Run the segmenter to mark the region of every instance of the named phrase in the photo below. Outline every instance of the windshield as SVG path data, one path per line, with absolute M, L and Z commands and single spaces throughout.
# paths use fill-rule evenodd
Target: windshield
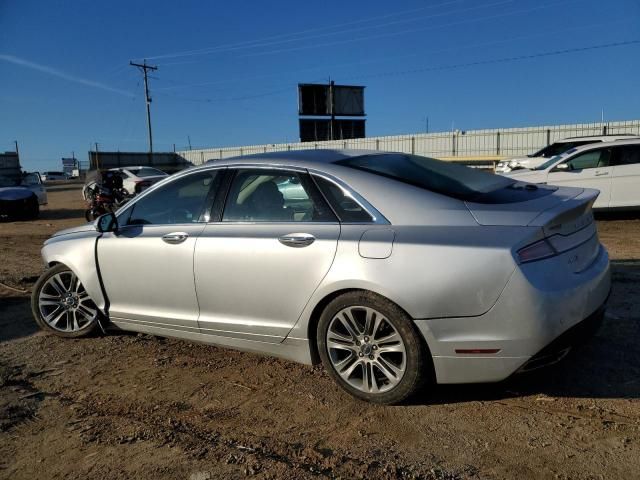
M 578 149 L 574 148 L 573 148 L 561 154 L 555 156 L 551 158 L 542 164 L 536 167 L 531 169 L 532 170 L 545 170 L 552 166 L 553 165 L 561 159 L 573 153 Z
M 560 142 L 554 143 L 545 147 L 537 152 L 528 156 L 531 157 L 538 157 L 551 158 L 555 156 L 559 155 L 565 152 L 570 149 L 580 146 L 592 143 L 595 143 L 595 141 L 573 141 L 571 142 Z
M 128 169 L 133 175 L 140 177 L 147 177 L 154 176 L 165 175 L 167 174 L 155 168 L 147 167 Z
M 18 186 L 19 184 L 19 180 L 4 176 L 0 176 L 0 188 L 5 187 L 9 187 Z
M 484 195 L 509 187 L 514 184 L 514 180 L 461 165 L 425 157 L 405 154 L 386 154 L 382 155 L 368 155 L 341 160 L 335 163 L 387 177 L 415 186 L 462 200 L 476 201 Z

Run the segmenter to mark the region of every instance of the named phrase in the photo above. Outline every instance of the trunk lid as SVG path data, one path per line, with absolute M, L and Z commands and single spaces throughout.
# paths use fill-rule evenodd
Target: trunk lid
M 481 203 L 465 202 L 466 206 L 479 224 L 489 226 L 535 226 L 542 227 L 546 236 L 559 233 L 565 235 L 584 228 L 592 219 L 591 207 L 599 194 L 598 190 L 567 187 L 559 187 L 537 186 L 536 188 L 546 190 L 545 195 L 540 196 L 540 192 L 530 200 L 523 197 L 522 201 L 494 203 Z M 526 188 L 531 188 L 528 184 L 524 184 Z

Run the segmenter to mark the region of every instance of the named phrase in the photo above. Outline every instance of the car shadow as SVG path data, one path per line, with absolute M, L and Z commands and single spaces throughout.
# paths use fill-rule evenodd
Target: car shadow
M 37 332 L 39 329 L 32 317 L 30 306 L 30 297 L 26 295 L 4 296 L 0 296 L 0 343 L 7 341 L 30 336 Z
M 601 221 L 628 220 L 636 220 L 640 219 L 640 210 L 622 210 L 618 211 L 594 211 L 594 219 Z
M 75 219 L 80 219 L 85 221 L 85 209 L 48 209 L 44 208 L 40 212 L 39 220 L 52 220 Z
M 574 348 L 566 358 L 556 364 L 527 373 L 515 374 L 504 381 L 492 384 L 444 385 L 426 388 L 412 400 L 410 404 L 437 404 L 497 400 L 516 397 L 538 395 L 554 397 L 591 398 L 623 398 L 636 399 L 640 398 L 640 297 L 640 260 L 612 260 L 613 287 L 604 321 L 598 332 L 586 344 Z

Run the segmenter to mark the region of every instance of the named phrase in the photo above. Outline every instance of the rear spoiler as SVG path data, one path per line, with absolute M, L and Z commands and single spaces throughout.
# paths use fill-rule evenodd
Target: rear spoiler
M 528 224 L 530 226 L 538 226 L 542 228 L 546 236 L 558 235 L 568 235 L 584 228 L 593 222 L 592 207 L 600 192 L 594 189 L 584 189 L 579 195 L 561 202 L 557 205 L 553 207 L 543 211 Z

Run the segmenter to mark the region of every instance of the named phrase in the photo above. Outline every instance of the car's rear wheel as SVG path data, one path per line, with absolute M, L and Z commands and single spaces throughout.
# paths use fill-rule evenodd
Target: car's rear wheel
M 97 326 L 100 313 L 95 304 L 74 272 L 64 265 L 59 264 L 46 271 L 39 279 L 34 287 L 31 300 L 32 312 L 37 323 L 43 330 L 51 332 L 62 337 L 80 337 L 90 334 Z
M 416 392 L 428 377 L 431 370 L 428 355 L 410 318 L 399 307 L 388 300 L 370 292 L 354 291 L 337 297 L 327 305 L 321 316 L 318 326 L 317 337 L 319 353 L 325 368 L 339 385 L 354 396 L 374 403 L 389 404 L 400 403 Z

